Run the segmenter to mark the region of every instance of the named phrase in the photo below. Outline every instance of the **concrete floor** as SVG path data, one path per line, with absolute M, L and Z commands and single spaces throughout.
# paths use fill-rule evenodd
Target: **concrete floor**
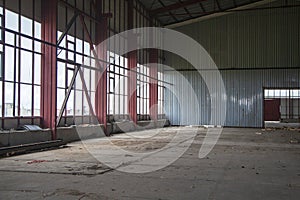
M 274 130 L 270 129 L 263 130 L 259 129 L 224 129 L 220 139 L 210 154 L 204 159 L 198 159 L 198 153 L 205 134 L 207 130 L 193 128 L 198 131 L 196 138 L 188 150 L 176 161 L 165 168 L 150 173 L 140 174 L 125 173 L 105 166 L 95 159 L 80 142 L 70 144 L 67 148 L 7 158 L 0 160 L 0 199 L 300 199 L 300 146 L 297 142 L 300 138 L 299 129 Z M 152 151 L 160 148 L 168 142 L 169 136 L 174 136 L 174 132 L 178 131 L 183 134 L 192 128 L 174 128 L 162 129 L 162 137 L 158 140 L 145 139 L 154 131 L 146 131 L 134 133 L 145 136 L 144 139 L 134 139 L 128 140 L 127 136 L 123 134 L 112 137 L 113 143 L 125 149 L 140 152 Z M 105 139 L 98 139 L 97 142 L 89 145 L 100 145 L 99 151 L 108 157 L 112 145 Z M 136 161 L 131 161 L 131 166 Z
M 266 121 L 265 123 L 265 127 L 268 128 L 300 128 L 300 123 L 286 123 L 282 122 L 270 121 Z

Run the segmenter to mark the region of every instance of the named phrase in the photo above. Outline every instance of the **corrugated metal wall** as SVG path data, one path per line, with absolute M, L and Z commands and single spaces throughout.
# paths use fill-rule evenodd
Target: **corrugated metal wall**
M 262 127 L 263 123 L 263 87 L 300 87 L 300 47 L 300 7 L 290 8 L 263 10 L 255 11 L 239 12 L 181 27 L 176 29 L 192 37 L 200 43 L 208 52 L 212 57 L 219 68 L 224 81 L 227 92 L 227 115 L 225 126 L 250 127 Z M 205 84 L 200 75 L 194 71 L 189 71 L 193 68 L 183 60 L 173 55 L 166 54 L 166 64 L 180 71 L 193 87 L 200 103 L 199 108 L 194 107 L 195 112 L 191 113 L 185 113 L 186 110 L 184 105 L 178 105 L 178 101 L 168 90 L 165 95 L 166 101 L 165 105 L 167 114 L 172 124 L 177 125 L 181 125 L 198 124 L 214 124 L 215 119 L 210 123 L 211 108 L 209 95 Z M 171 71 L 165 71 L 165 77 L 166 81 L 173 83 L 175 88 L 180 86 L 180 77 Z M 285 5 L 285 1 L 278 1 L 264 6 L 278 6 Z M 185 120 L 182 116 L 194 116 L 199 116 L 194 121 Z M 190 93 L 182 91 L 182 98 L 188 98 Z M 300 1 L 287 1 L 288 4 L 299 5 Z M 193 106 L 192 101 L 188 106 Z
M 226 88 L 227 96 L 227 115 L 225 123 L 225 126 L 250 127 L 263 127 L 263 87 L 300 87 L 300 70 L 292 70 L 232 70 L 220 71 Z M 197 125 L 210 124 L 219 125 L 214 123 L 217 119 L 214 119 L 210 123 L 211 111 L 210 97 L 206 86 L 200 74 L 189 71 L 181 72 L 185 78 L 189 81 L 193 88 L 194 91 L 184 91 L 177 99 L 170 90 L 166 90 L 165 99 L 166 104 L 165 107 L 168 117 L 173 125 Z M 173 83 L 173 90 L 180 90 L 182 83 L 182 78 L 173 72 L 166 72 L 165 77 L 167 82 Z M 199 102 L 199 107 L 196 102 L 191 102 L 190 98 L 195 91 Z M 182 102 L 187 102 L 187 105 L 179 105 L 178 98 L 180 98 Z

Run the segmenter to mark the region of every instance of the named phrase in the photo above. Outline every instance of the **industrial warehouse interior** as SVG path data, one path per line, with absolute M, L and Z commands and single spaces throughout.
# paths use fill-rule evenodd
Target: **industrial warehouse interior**
M 300 0 L 0 0 L 0 199 L 76 199 L 80 200 L 109 199 L 165 200 L 170 199 L 300 199 Z

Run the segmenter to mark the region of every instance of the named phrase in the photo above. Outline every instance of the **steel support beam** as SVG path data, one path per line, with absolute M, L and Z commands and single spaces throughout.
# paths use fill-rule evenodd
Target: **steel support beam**
M 63 116 L 63 114 L 65 111 L 67 104 L 68 101 L 74 86 L 76 79 L 77 76 L 80 69 L 80 66 L 76 66 L 75 71 L 72 78 L 71 82 L 68 88 L 67 93 L 62 105 L 59 115 L 57 119 L 57 127 L 58 127 L 60 123 Z
M 137 78 L 136 74 L 137 62 L 137 51 L 133 51 L 133 52 L 128 53 L 128 66 L 129 70 L 128 79 L 128 90 L 129 94 L 128 105 L 128 109 L 131 120 L 135 123 L 137 123 Z M 133 0 L 128 0 L 128 30 L 133 29 L 134 27 L 134 4 Z M 135 36 L 131 36 L 128 38 L 132 41 L 128 41 L 129 45 L 135 45 L 137 41 L 136 37 Z
M 104 62 L 97 66 L 97 68 L 101 68 L 100 69 L 102 73 L 98 72 L 96 74 L 96 94 L 95 103 L 96 115 L 98 119 L 98 121 L 102 124 L 104 124 L 105 130 L 104 130 L 106 135 L 108 136 L 107 125 L 107 71 L 106 66 L 107 66 L 105 62 Z M 96 17 L 99 22 L 100 20 L 100 22 L 96 27 L 96 50 L 98 58 L 98 59 L 102 60 L 107 61 L 107 48 L 105 44 L 100 46 L 99 44 L 100 44 L 107 39 L 108 22 L 107 18 L 103 17 L 102 12 L 102 0 L 96 0 L 95 7 L 97 11 L 97 15 Z
M 68 33 L 72 26 L 75 22 L 78 16 L 78 12 L 77 14 L 76 12 L 70 21 L 67 25 L 66 29 L 62 34 L 59 39 L 57 43 L 57 46 L 59 46 L 63 40 L 64 38 Z
M 218 0 L 215 0 L 216 3 L 219 11 L 223 10 L 222 9 Z
M 84 74 L 81 68 L 79 68 L 79 73 L 82 84 L 83 90 L 85 94 L 89 108 L 89 110 L 92 115 L 93 119 L 93 123 L 97 124 L 94 119 L 95 119 L 95 115 L 96 116 L 94 112 L 90 96 L 86 83 L 86 81 L 84 75 Z
M 135 50 L 134 52 L 130 52 L 128 55 L 128 61 L 129 75 L 128 82 L 129 80 L 128 87 L 129 98 L 128 105 L 128 109 L 131 120 L 135 123 L 137 123 L 137 79 L 136 75 L 137 59 L 137 53 Z
M 160 13 L 169 12 L 173 10 L 175 10 L 186 7 L 187 6 L 199 3 L 199 2 L 208 1 L 206 0 L 187 0 L 189 1 L 180 2 L 172 4 L 168 6 L 163 7 L 153 10 L 150 11 L 151 15 L 156 15 Z
M 50 128 L 52 132 L 52 139 L 55 140 L 56 138 L 56 118 L 57 110 L 56 106 L 57 102 L 57 61 L 57 50 L 56 46 L 57 40 L 57 12 L 58 0 L 42 0 L 42 40 L 54 45 L 42 44 L 42 64 L 41 101 L 41 115 L 43 120 L 42 123 L 44 128 Z
M 172 12 L 168 11 L 169 15 L 177 22 L 178 22 L 178 19 L 174 16 Z M 164 9 L 166 7 L 164 3 L 160 0 L 157 1 L 163 6 Z
M 59 2 L 63 4 L 67 7 L 73 10 L 79 14 L 80 14 L 86 18 L 93 21 L 93 22 L 98 23 L 102 23 L 99 20 L 87 14 L 81 10 L 76 8 L 76 7 L 67 2 L 68 1 L 63 0 L 59 0 Z M 108 18 L 112 18 L 113 16 L 113 14 L 111 13 L 105 13 L 100 15 L 103 17 Z

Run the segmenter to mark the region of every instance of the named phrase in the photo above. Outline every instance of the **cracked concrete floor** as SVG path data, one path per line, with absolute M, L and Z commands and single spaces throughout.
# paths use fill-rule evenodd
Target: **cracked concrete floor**
M 199 160 L 198 155 L 206 130 L 201 128 L 181 127 L 174 127 L 157 130 L 153 130 L 131 133 L 132 138 L 125 134 L 116 135 L 110 138 L 111 142 L 104 138 L 87 141 L 84 146 L 81 142 L 69 144 L 67 147 L 55 150 L 35 153 L 7 158 L 0 160 L 0 199 L 300 199 L 300 145 L 294 142 L 300 140 L 300 134 L 298 129 L 275 130 L 247 129 L 237 129 L 225 128 L 217 144 L 207 157 Z M 119 163 L 121 167 L 129 165 L 144 167 L 139 163 L 141 159 L 136 157 L 134 153 L 149 152 L 154 152 L 173 142 L 175 132 L 184 136 L 192 130 L 196 131 L 197 135 L 188 149 L 180 158 L 170 165 L 154 172 L 138 174 L 126 173 L 110 168 L 93 157 L 87 149 L 91 147 L 97 147 L 97 154 L 107 157 L 116 157 L 112 147 L 117 146 L 129 152 L 124 156 L 129 158 L 130 162 L 126 163 Z M 182 150 L 186 147 L 187 143 L 180 143 Z M 154 133 L 158 133 L 155 138 L 149 136 Z M 150 165 L 160 164 L 158 160 Z M 168 157 L 157 157 L 163 159 Z M 113 158 L 112 162 L 117 162 Z

